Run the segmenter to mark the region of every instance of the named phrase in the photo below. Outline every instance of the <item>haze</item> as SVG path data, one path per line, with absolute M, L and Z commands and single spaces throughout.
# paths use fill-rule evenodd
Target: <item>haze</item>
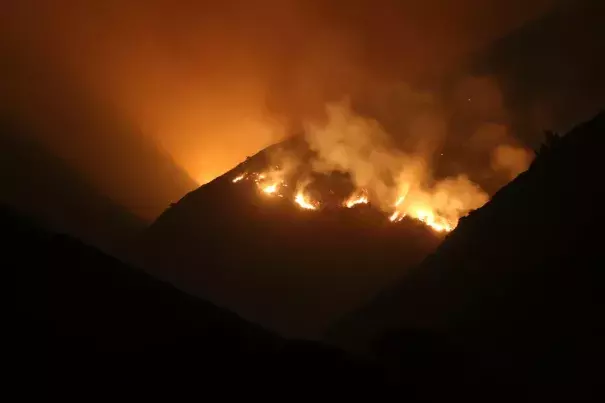
M 527 158 L 507 126 L 498 82 L 491 77 L 466 77 L 464 70 L 469 57 L 487 48 L 494 41 L 548 11 L 553 4 L 548 0 L 529 0 L 331 1 L 279 0 L 243 1 L 68 1 L 23 0 L 2 6 L 3 46 L 13 63 L 3 74 L 5 88 L 2 108 L 41 120 L 57 113 L 53 108 L 72 94 L 63 87 L 72 87 L 111 106 L 112 113 L 129 122 L 146 139 L 158 143 L 198 184 L 210 181 L 260 149 L 300 130 L 310 121 L 323 120 L 327 104 L 347 100 L 357 112 L 377 120 L 403 148 L 411 133 L 434 132 L 454 106 L 468 101 L 469 87 L 477 98 L 482 131 L 500 130 L 507 139 L 489 146 L 487 154 L 501 144 L 508 146 L 484 165 L 491 168 L 504 166 L 508 180 L 529 162 L 516 166 L 514 161 Z M 46 140 L 56 148 L 64 147 L 60 136 L 48 134 Z M 454 74 L 461 77 L 445 96 L 443 87 Z M 80 115 L 76 106 L 60 110 L 67 115 Z M 404 118 L 422 110 L 422 120 Z M 105 135 L 89 131 L 80 136 Z M 437 137 L 451 135 L 449 129 Z M 411 132 L 410 125 L 422 128 Z M 475 127 L 467 136 L 475 136 Z

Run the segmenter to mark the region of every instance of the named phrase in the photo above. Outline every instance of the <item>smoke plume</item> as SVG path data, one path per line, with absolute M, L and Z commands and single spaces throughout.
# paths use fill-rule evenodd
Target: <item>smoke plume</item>
M 513 145 L 500 145 L 495 148 L 492 154 L 492 168 L 497 172 L 504 172 L 511 180 L 528 168 L 533 158 L 531 151 L 521 147 L 514 147 Z
M 45 98 L 50 109 L 71 91 L 43 88 L 37 78 L 24 72 L 23 66 L 35 66 L 51 82 L 60 74 L 63 87 L 74 86 L 107 103 L 146 138 L 158 143 L 199 183 L 207 182 L 265 146 L 288 136 L 293 130 L 325 117 L 326 105 L 349 97 L 353 109 L 373 118 L 367 121 L 347 123 L 333 115 L 331 126 L 345 125 L 356 153 L 367 154 L 362 158 L 332 154 L 326 160 L 353 170 L 359 183 L 384 193 L 388 185 L 381 175 L 394 172 L 402 160 L 393 153 L 377 128 L 379 121 L 398 145 L 416 147 L 421 154 L 435 153 L 440 144 L 432 139 L 425 143 L 419 140 L 427 131 L 445 137 L 452 104 L 442 104 L 443 112 L 422 106 L 443 97 L 443 85 L 451 71 L 459 70 L 468 56 L 548 9 L 551 0 L 467 0 L 403 1 L 381 0 L 344 1 L 284 0 L 171 1 L 163 0 L 129 1 L 21 0 L 7 3 L 1 15 L 2 44 L 16 68 L 3 72 L 3 110 L 17 107 L 16 94 L 27 106 L 27 117 L 42 113 L 34 99 Z M 85 148 L 85 135 L 68 141 L 49 133 L 49 142 L 60 147 Z M 355 126 L 365 125 L 378 149 L 371 152 L 362 147 Z M 90 136 L 105 134 L 84 125 L 82 130 Z M 76 107 L 63 110 L 64 115 L 80 116 Z M 420 98 L 406 106 L 410 92 Z M 328 148 L 327 140 L 314 139 L 317 144 Z M 433 161 L 419 161 L 420 165 L 431 165 Z
M 323 124 L 309 124 L 305 129 L 306 138 L 310 146 L 318 155 L 313 165 L 316 171 L 326 173 L 333 171 L 349 173 L 357 188 L 369 194 L 371 200 L 386 212 L 399 214 L 393 218 L 406 215 L 421 219 L 428 219 L 447 228 L 455 227 L 459 219 L 470 211 L 482 206 L 488 199 L 488 195 L 465 175 L 438 179 L 432 174 L 430 162 L 433 148 L 425 146 L 433 140 L 440 138 L 441 127 L 437 130 L 429 123 L 425 129 L 423 120 L 411 122 L 410 131 L 422 129 L 425 135 L 418 137 L 421 143 L 413 154 L 406 153 L 394 146 L 391 138 L 376 120 L 354 114 L 347 103 L 329 105 L 326 112 L 327 118 Z

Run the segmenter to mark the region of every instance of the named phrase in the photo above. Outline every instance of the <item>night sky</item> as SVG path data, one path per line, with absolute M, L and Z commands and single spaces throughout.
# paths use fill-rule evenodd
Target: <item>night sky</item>
M 590 114 L 603 99 L 602 86 L 595 83 L 600 68 L 592 55 L 603 45 L 600 21 L 582 19 L 582 2 L 535 0 L 328 1 L 272 0 L 250 1 L 68 1 L 22 0 L 2 7 L 3 46 L 10 61 L 3 68 L 2 111 L 41 124 L 37 135 L 60 155 L 70 155 L 84 171 L 90 163 L 112 157 L 89 158 L 86 150 L 91 138 L 117 136 L 114 123 L 103 126 L 97 122 L 117 121 L 160 148 L 197 183 L 208 182 L 267 145 L 296 133 L 307 123 L 324 120 L 327 103 L 348 102 L 356 113 L 379 121 L 397 145 L 405 148 L 414 135 L 439 143 L 453 158 L 451 165 L 479 177 L 490 168 L 490 158 L 482 158 L 480 153 L 490 153 L 500 140 L 518 147 L 534 147 L 544 126 L 567 126 Z M 483 143 L 486 131 L 493 144 L 486 149 L 460 151 L 456 144 L 467 141 Z M 542 46 L 541 21 L 551 19 L 554 26 L 551 48 Z M 557 11 L 568 3 L 577 11 L 557 18 Z M 78 126 L 77 135 L 65 137 L 57 134 Z M 522 48 L 528 37 L 538 44 L 529 50 Z M 116 174 L 110 173 L 102 181 L 112 183 Z M 589 96 L 580 94 L 583 88 L 591 89 Z

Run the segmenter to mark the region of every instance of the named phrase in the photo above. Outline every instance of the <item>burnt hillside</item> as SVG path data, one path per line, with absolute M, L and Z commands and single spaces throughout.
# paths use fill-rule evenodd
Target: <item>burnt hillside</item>
M 385 215 L 370 205 L 363 205 L 349 209 L 342 207 L 342 201 L 354 188 L 349 178 L 340 174 L 315 176 L 309 192 L 322 201 L 322 207 L 315 211 L 301 209 L 287 197 L 266 197 L 251 179 L 233 183 L 233 179 L 244 172 L 262 172 L 269 165 L 271 148 L 250 158 L 231 171 L 186 196 L 166 211 L 143 235 L 138 251 L 143 267 L 186 290 L 204 296 L 249 318 L 286 334 L 299 337 L 317 337 L 330 321 L 369 299 L 378 290 L 395 280 L 437 246 L 441 238 L 422 224 L 414 221 L 404 221 L 393 225 Z M 274 147 L 294 152 L 304 161 L 308 152 L 302 139 L 296 138 Z M 298 168 L 294 175 L 300 175 L 305 166 Z
M 59 396 L 79 399 L 82 395 L 111 396 L 128 392 L 140 397 L 169 393 L 172 399 L 182 394 L 218 391 L 222 394 L 236 390 L 264 396 L 280 396 L 283 391 L 306 389 L 317 392 L 328 390 L 353 392 L 382 390 L 386 384 L 376 366 L 335 349 L 314 343 L 286 340 L 206 301 L 190 296 L 68 236 L 55 234 L 39 228 L 30 220 L 2 206 L 0 212 L 3 270 L 13 280 L 7 332 L 10 349 L 4 360 L 10 368 L 9 383 L 20 395 Z
M 369 304 L 340 321 L 326 336 L 333 342 L 350 348 L 385 354 L 393 360 L 405 353 L 406 333 L 434 333 L 457 345 L 456 349 L 480 357 L 487 365 L 486 375 L 522 384 L 531 382 L 535 392 L 579 398 L 592 392 L 585 387 L 597 385 L 596 365 L 603 356 L 604 267 L 605 261 L 601 252 L 602 229 L 605 222 L 602 207 L 603 150 L 605 130 L 605 112 L 561 137 L 549 133 L 530 169 L 498 192 L 489 203 L 463 220 L 432 255 L 406 275 L 396 286 L 388 288 Z M 581 393 L 576 385 L 585 385 Z

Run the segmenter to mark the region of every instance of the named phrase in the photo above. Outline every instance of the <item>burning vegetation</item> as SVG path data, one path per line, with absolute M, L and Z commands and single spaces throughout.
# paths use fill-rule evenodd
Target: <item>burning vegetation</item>
M 391 143 L 389 136 L 375 120 L 355 114 L 346 104 L 336 104 L 327 107 L 326 120 L 320 123 L 307 124 L 304 129 L 304 153 L 294 153 L 281 148 L 267 151 L 269 169 L 258 166 L 254 169 L 247 164 L 246 172 L 237 174 L 231 181 L 235 183 L 245 181 L 254 183 L 263 197 L 280 197 L 291 201 L 301 209 L 315 211 L 330 207 L 353 209 L 366 206 L 382 211 L 387 222 L 397 223 L 407 218 L 417 220 L 439 233 L 447 233 L 456 228 L 460 218 L 485 204 L 489 199 L 487 193 L 465 174 L 436 178 L 431 168 L 436 147 L 421 143 L 426 139 L 434 139 L 438 137 L 434 132 L 421 133 L 415 150 L 405 152 Z M 348 186 L 335 190 L 335 183 L 324 179 L 333 177 L 334 173 L 345 174 Z M 422 125 L 424 131 L 439 130 L 439 124 Z
M 396 223 L 401 221 L 406 217 L 410 217 L 423 223 L 437 232 L 451 232 L 456 226 L 460 216 L 454 217 L 442 214 L 429 204 L 425 205 L 418 203 L 405 204 L 406 196 L 400 196 L 392 206 L 392 212 L 389 216 L 389 221 Z M 288 188 L 287 184 L 284 180 L 274 181 L 268 179 L 269 174 L 263 173 L 244 173 L 237 176 L 231 181 L 235 183 L 248 180 L 252 180 L 256 185 L 259 193 L 265 197 L 289 197 L 295 205 L 304 210 L 320 210 L 322 206 L 321 202 L 312 198 L 312 197 L 306 190 L 306 185 L 298 185 L 296 192 L 289 195 L 283 190 Z M 356 191 L 341 203 L 341 207 L 350 209 L 363 205 L 370 205 L 370 199 L 366 190 L 362 189 Z
M 369 203 L 369 199 L 366 191 L 362 189 L 362 190 L 356 192 L 351 195 L 343 204 L 344 206 L 348 208 L 352 208 L 360 204 L 367 204 Z

